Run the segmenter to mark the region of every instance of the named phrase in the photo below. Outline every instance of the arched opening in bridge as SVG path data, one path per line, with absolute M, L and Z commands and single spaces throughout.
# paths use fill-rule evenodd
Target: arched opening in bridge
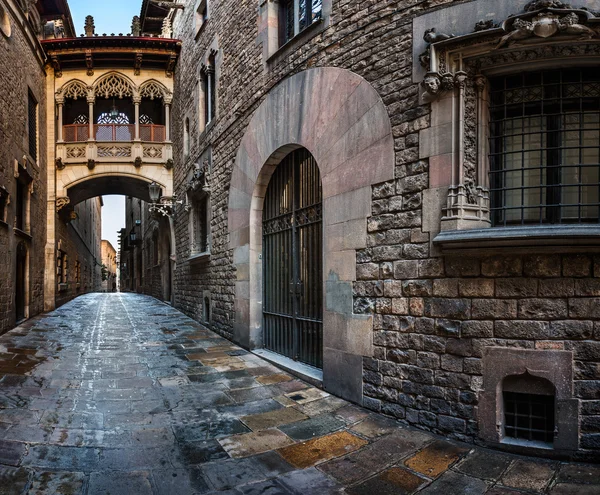
M 68 263 L 57 264 L 56 282 L 58 302 L 71 296 L 73 286 L 81 293 L 100 290 L 145 293 L 170 303 L 172 296 L 173 263 L 172 232 L 172 211 L 158 212 L 152 210 L 149 186 L 154 182 L 151 178 L 123 173 L 119 175 L 106 173 L 91 175 L 69 185 L 66 189 L 66 199 L 58 210 L 57 240 L 59 244 L 58 255 L 73 247 L 61 242 L 69 237 L 63 234 L 70 229 L 75 231 L 84 244 L 95 247 L 101 242 L 101 254 L 92 253 L 76 259 L 72 254 Z M 104 231 L 94 230 L 94 211 L 102 208 L 102 222 L 106 227 Z M 165 186 L 159 185 L 161 192 L 166 190 Z M 145 237 L 152 240 L 143 244 Z

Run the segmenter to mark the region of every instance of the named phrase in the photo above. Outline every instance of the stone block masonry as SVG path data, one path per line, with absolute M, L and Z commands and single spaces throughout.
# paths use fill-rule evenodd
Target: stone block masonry
M 394 177 L 371 187 L 370 216 L 362 234 L 366 236 L 366 247 L 354 250 L 356 262 L 352 298 L 354 314 L 372 316 L 372 355 L 363 356 L 362 402 L 365 406 L 424 429 L 470 442 L 482 437 L 478 414 L 484 383 L 485 348 L 510 348 L 515 350 L 566 351 L 572 355 L 571 397 L 579 402 L 579 413 L 573 415 L 580 456 L 598 457 L 600 438 L 596 428 L 600 417 L 600 335 L 597 322 L 600 297 L 600 255 L 590 248 L 572 252 L 558 248 L 546 253 L 534 246 L 515 252 L 483 249 L 462 254 L 442 254 L 432 241 L 442 212 L 433 202 L 437 177 L 430 174 L 431 160 L 421 151 L 434 145 L 423 141 L 432 125 L 431 106 L 420 98 L 423 89 L 412 77 L 420 69 L 413 55 L 413 22 L 424 14 L 435 12 L 442 16 L 441 8 L 470 4 L 476 10 L 490 2 L 360 2 L 356 0 L 334 1 L 325 29 L 305 33 L 265 61 L 262 48 L 257 42 L 256 1 L 229 1 L 211 3 L 209 19 L 195 38 L 193 8 L 185 9 L 174 25 L 176 36 L 184 41 L 177 73 L 173 116 L 176 194 L 182 198 L 195 160 L 210 147 L 212 151 L 211 254 L 204 264 L 189 264 L 190 234 L 187 221 L 177 222 L 177 269 L 175 275 L 175 304 L 187 314 L 200 321 L 203 294 L 210 291 L 213 304 L 211 328 L 227 338 L 234 338 L 236 281 L 245 279 L 230 247 L 227 219 L 233 169 L 242 139 L 257 109 L 282 81 L 310 68 L 334 67 L 353 72 L 369 82 L 383 102 L 392 126 L 394 153 Z M 217 117 L 205 128 L 199 128 L 199 61 L 217 45 Z M 183 126 L 186 115 L 191 120 L 190 154 L 183 156 Z M 273 116 L 283 129 L 295 124 L 295 116 L 277 112 L 275 107 Z M 277 142 L 278 136 L 261 136 L 265 142 Z M 244 150 L 259 155 L 262 150 Z

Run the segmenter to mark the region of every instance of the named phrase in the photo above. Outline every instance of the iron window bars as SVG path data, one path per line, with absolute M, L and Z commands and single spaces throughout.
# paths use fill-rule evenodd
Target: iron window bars
M 38 103 L 30 91 L 28 94 L 28 142 L 29 154 L 34 161 L 37 161 L 38 141 Z
M 490 174 L 491 215 L 494 226 L 503 226 L 521 224 L 598 223 L 600 202 L 600 76 L 597 69 L 572 69 L 524 73 L 491 79 Z
M 547 443 L 553 443 L 555 425 L 554 402 L 554 396 L 550 395 L 542 395 L 504 391 L 503 395 L 504 399 L 505 433 L 505 437 L 530 441 L 539 441 Z
M 283 45 L 289 41 L 295 36 L 299 34 L 315 22 L 321 19 L 322 13 L 322 0 L 285 0 L 282 4 L 279 23 L 280 27 L 280 45 Z

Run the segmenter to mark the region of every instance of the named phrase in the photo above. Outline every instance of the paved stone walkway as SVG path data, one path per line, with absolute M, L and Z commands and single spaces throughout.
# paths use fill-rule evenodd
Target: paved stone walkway
M 584 495 L 600 493 L 600 466 L 545 461 L 511 456 L 452 442 L 432 435 L 400 426 L 397 422 L 356 407 L 306 384 L 210 332 L 176 310 L 149 297 L 131 294 L 94 294 L 81 297 L 46 316 L 32 320 L 0 338 L 0 494 L 206 494 L 283 494 L 322 495 L 337 493 L 378 495 L 418 493 L 427 494 L 490 494 L 540 493 Z

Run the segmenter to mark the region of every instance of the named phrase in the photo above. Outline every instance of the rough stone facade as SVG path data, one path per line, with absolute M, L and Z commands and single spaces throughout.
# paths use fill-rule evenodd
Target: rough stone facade
M 17 320 L 34 316 L 45 310 L 45 275 L 48 235 L 56 220 L 59 240 L 71 264 L 68 269 L 71 282 L 66 282 L 57 289 L 53 305 L 61 304 L 83 293 L 99 289 L 100 233 L 100 198 L 75 207 L 74 212 L 79 218 L 48 219 L 48 183 L 53 184 L 54 174 L 49 172 L 49 164 L 54 158 L 54 136 L 52 98 L 48 99 L 48 70 L 45 53 L 40 49 L 39 40 L 72 36 L 73 26 L 68 14 L 61 18 L 61 14 L 41 16 L 45 9 L 42 3 L 2 1 L 0 5 L 2 20 L 0 35 L 0 193 L 3 211 L 0 211 L 0 263 L 3 267 L 4 276 L 0 278 L 0 334 L 14 327 Z M 57 268 L 57 259 L 52 257 L 50 264 L 53 273 Z M 76 272 L 80 282 L 75 282 Z
M 354 314 L 372 316 L 372 353 L 363 355 L 359 403 L 419 427 L 467 441 L 484 437 L 479 410 L 483 390 L 486 348 L 509 348 L 514 362 L 527 362 L 520 350 L 571 352 L 572 376 L 563 377 L 570 385 L 560 389 L 578 404 L 567 427 L 575 430 L 576 445 L 570 444 L 560 454 L 595 457 L 600 450 L 598 429 L 600 398 L 598 311 L 600 259 L 594 248 L 553 248 L 551 253 L 534 246 L 508 250 L 485 248 L 445 253 L 434 243 L 449 185 L 438 187 L 439 160 L 432 164 L 434 153 L 425 153 L 432 130 L 432 104 L 423 100 L 422 72 L 415 56 L 425 47 L 412 30 L 422 16 L 432 13 L 450 21 L 457 12 L 442 10 L 450 6 L 466 6 L 474 16 L 487 17 L 493 1 L 388 2 L 330 1 L 330 12 L 320 25 L 303 33 L 277 51 L 263 50 L 268 37 L 262 19 L 257 23 L 255 0 L 209 2 L 208 18 L 198 31 L 195 24 L 195 2 L 188 1 L 174 21 L 174 36 L 184 41 L 176 76 L 173 121 L 175 195 L 184 200 L 195 165 L 209 149 L 211 156 L 211 254 L 200 263 L 192 261 L 188 213 L 179 210 L 175 218 L 177 264 L 174 285 L 176 307 L 202 321 L 202 300 L 207 291 L 212 296 L 211 329 L 236 340 L 236 282 L 240 276 L 228 226 L 231 176 L 242 141 L 255 112 L 283 80 L 308 69 L 334 67 L 348 70 L 366 80 L 379 95 L 391 121 L 394 143 L 394 177 L 371 188 L 370 219 L 365 227 L 366 247 L 355 250 L 356 266 L 352 295 Z M 217 106 L 215 119 L 205 128 L 201 125 L 202 64 L 215 52 Z M 294 116 L 272 110 L 271 117 L 283 125 Z M 583 2 L 591 9 L 600 7 L 596 2 Z M 515 13 L 528 2 L 517 2 Z M 520 369 L 520 373 L 530 372 L 525 364 Z M 271 2 L 259 2 L 260 10 Z M 278 137 L 265 135 L 265 142 Z
M 0 264 L 3 274 L 0 278 L 0 334 L 15 326 L 16 312 L 17 249 L 20 243 L 24 244 L 27 252 L 25 290 L 26 297 L 24 317 L 31 317 L 43 311 L 43 265 L 46 230 L 46 168 L 45 153 L 46 147 L 45 76 L 41 51 L 33 48 L 35 41 L 27 31 L 28 21 L 23 11 L 1 1 L 0 6 L 8 18 L 10 26 L 9 36 L 4 30 L 0 32 L 0 149 L 0 194 L 4 196 L 4 216 L 0 220 Z M 28 99 L 29 91 L 37 101 L 38 135 L 37 160 L 29 154 Z M 25 181 L 26 194 L 29 198 L 29 213 L 25 215 L 25 224 L 22 229 L 17 229 L 17 189 L 19 181 Z

